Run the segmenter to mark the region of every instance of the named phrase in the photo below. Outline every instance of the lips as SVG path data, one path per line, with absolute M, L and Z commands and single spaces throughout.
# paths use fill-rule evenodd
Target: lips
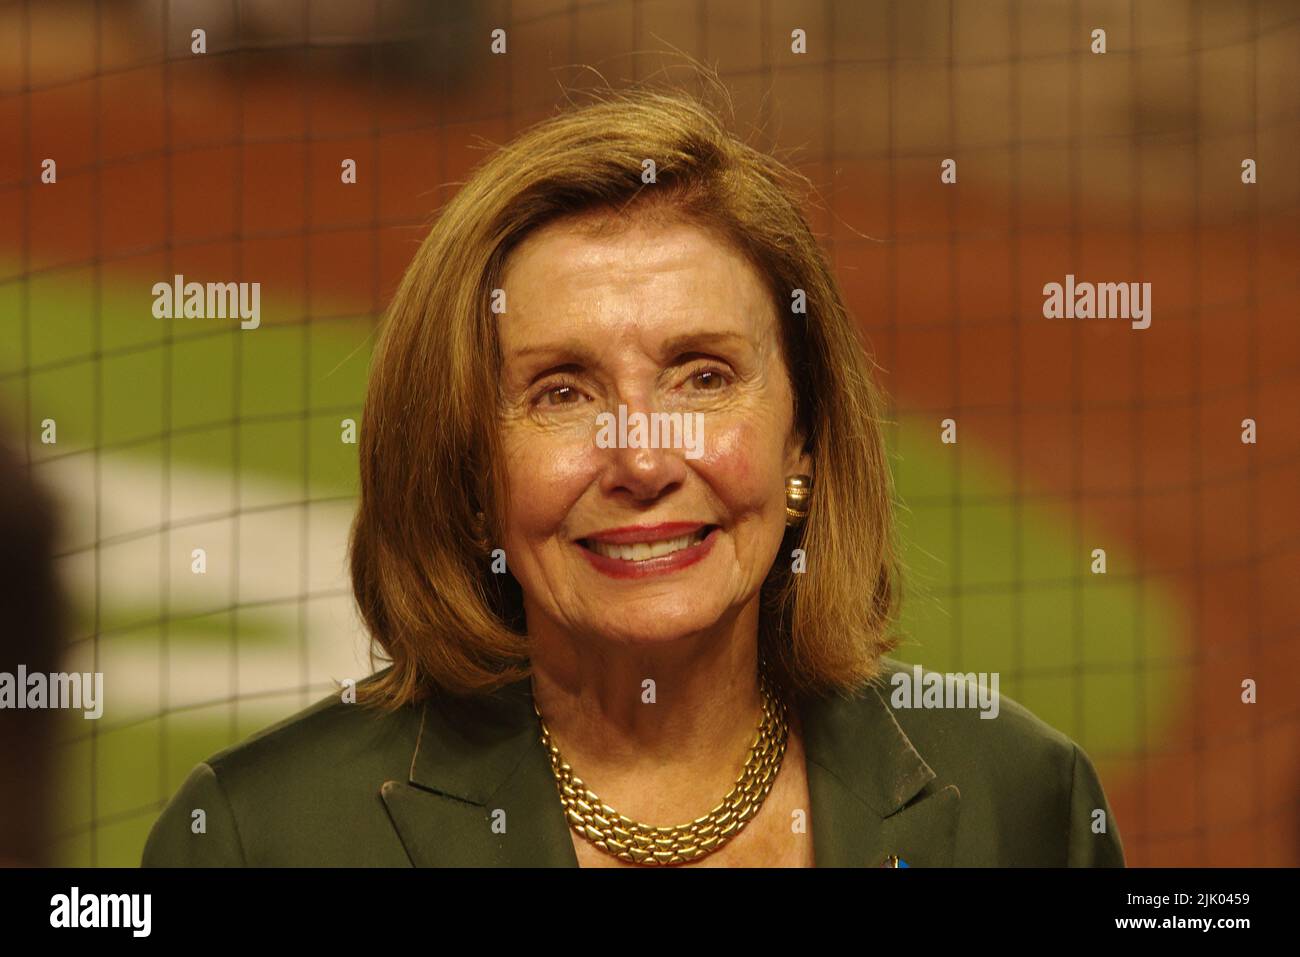
M 595 569 L 611 577 L 624 578 L 661 574 L 689 566 L 709 554 L 719 525 L 688 522 L 671 522 L 645 526 L 632 526 L 601 531 L 575 542 Z
M 672 538 L 621 544 L 593 538 L 585 540 L 584 546 L 596 553 L 609 558 L 627 561 L 643 561 L 664 556 L 688 548 L 704 539 L 713 526 L 700 526 L 697 530 Z
M 650 524 L 617 527 L 594 532 L 578 540 L 583 543 L 595 541 L 611 544 L 624 544 L 651 543 L 679 537 L 696 531 L 707 526 L 700 522 L 675 521 Z

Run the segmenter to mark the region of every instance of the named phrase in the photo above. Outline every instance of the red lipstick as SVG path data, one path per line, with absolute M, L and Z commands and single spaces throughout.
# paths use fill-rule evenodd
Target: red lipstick
M 577 545 L 595 570 L 610 578 L 631 579 L 668 574 L 690 566 L 704 559 L 711 551 L 719 530 L 717 526 L 686 522 L 669 522 L 652 525 L 629 526 L 601 531 L 578 541 Z M 622 545 L 662 541 L 698 532 L 707 528 L 707 533 L 702 540 L 670 554 L 638 561 L 615 558 L 600 554 L 586 546 L 585 542 L 594 540 L 604 544 Z
M 665 522 L 656 524 L 625 526 L 594 532 L 584 537 L 582 541 L 593 540 L 608 544 L 627 544 L 646 543 L 665 540 L 693 533 L 704 527 L 704 523 L 694 522 Z

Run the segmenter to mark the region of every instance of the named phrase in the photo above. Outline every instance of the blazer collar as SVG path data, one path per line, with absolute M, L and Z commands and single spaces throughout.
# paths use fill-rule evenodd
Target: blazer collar
M 380 793 L 409 857 L 416 866 L 578 866 L 532 703 L 531 682 L 525 679 L 475 700 L 431 699 L 422 706 L 420 728 L 406 781 L 384 781 Z M 951 863 L 960 800 L 957 788 L 940 781 L 906 736 L 877 687 L 870 684 L 853 697 L 799 697 L 798 704 L 804 735 L 815 859 L 818 867 L 875 867 L 892 853 L 911 866 L 942 866 Z

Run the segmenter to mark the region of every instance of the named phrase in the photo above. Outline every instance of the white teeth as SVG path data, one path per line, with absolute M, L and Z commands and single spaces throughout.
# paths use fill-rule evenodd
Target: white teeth
M 709 529 L 701 528 L 697 532 L 672 539 L 648 543 L 622 544 L 610 544 L 588 539 L 588 546 L 592 551 L 607 557 L 627 561 L 643 561 L 664 556 L 689 547 L 702 541 Z

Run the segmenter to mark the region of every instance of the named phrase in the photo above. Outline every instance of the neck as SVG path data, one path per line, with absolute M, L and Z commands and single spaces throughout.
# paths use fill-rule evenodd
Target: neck
M 757 674 L 757 602 L 712 630 L 649 646 L 575 641 L 561 630 L 542 626 L 530 631 L 534 698 L 555 743 L 576 774 L 605 802 L 631 818 L 659 825 L 683 823 L 707 812 L 733 787 L 761 719 L 761 697 Z

